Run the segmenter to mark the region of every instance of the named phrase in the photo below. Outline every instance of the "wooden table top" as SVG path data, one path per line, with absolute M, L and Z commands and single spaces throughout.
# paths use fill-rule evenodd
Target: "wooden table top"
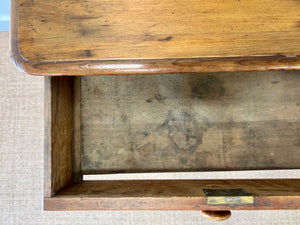
M 120 0 L 116 1 L 108 0 L 84 0 L 80 1 L 68 0 L 54 0 L 50 1 L 42 0 L 13 0 L 12 7 L 12 56 L 19 67 L 29 73 L 37 75 L 86 75 L 109 74 L 132 74 L 196 72 L 232 71 L 291 69 L 300 69 L 300 0 L 295 0 L 214 0 L 210 1 L 196 0 L 179 1 L 175 0 Z

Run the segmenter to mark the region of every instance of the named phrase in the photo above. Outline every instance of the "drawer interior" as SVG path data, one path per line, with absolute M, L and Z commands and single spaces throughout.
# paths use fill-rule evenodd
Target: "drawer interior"
M 82 177 L 86 174 L 165 172 L 252 170 L 271 169 L 300 169 L 300 91 L 299 86 L 300 78 L 298 71 L 195 74 L 181 74 L 141 76 L 96 76 L 74 77 L 45 77 L 45 210 L 141 209 L 211 209 L 216 210 L 232 208 L 237 209 L 295 209 L 300 207 L 299 180 L 217 181 L 131 181 L 83 181 Z M 242 189 L 254 196 L 254 205 L 208 206 L 202 188 L 231 189 Z M 139 205 L 135 204 L 136 200 L 140 201 Z
M 251 72 L 247 73 L 182 74 L 139 76 L 98 76 L 81 78 L 81 170 L 83 174 L 111 173 L 122 172 L 146 172 L 231 170 L 299 168 L 300 156 L 300 91 L 299 87 L 300 81 L 299 72 L 271 72 L 259 73 Z

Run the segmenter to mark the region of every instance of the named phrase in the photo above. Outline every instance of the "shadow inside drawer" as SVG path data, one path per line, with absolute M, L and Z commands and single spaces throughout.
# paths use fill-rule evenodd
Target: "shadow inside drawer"
M 81 77 L 81 101 L 80 105 L 81 117 L 81 173 L 86 174 L 94 174 L 124 172 L 186 171 L 231 170 L 300 168 L 300 75 L 298 71 L 278 71 L 274 72 L 212 73 L 208 74 L 185 74 L 130 76 L 105 76 Z

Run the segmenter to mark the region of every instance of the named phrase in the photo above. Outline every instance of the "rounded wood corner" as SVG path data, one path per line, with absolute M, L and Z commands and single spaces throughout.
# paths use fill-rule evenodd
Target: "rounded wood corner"
M 17 40 L 12 39 L 11 42 L 10 56 L 12 61 L 18 69 L 26 73 L 29 73 L 30 75 L 30 70 L 28 70 L 28 63 L 21 54 L 18 48 Z

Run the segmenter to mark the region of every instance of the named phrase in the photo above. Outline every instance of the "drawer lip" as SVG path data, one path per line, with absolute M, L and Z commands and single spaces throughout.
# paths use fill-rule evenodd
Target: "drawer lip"
M 282 70 L 300 70 L 300 55 L 295 55 L 289 56 L 278 54 L 267 56 L 239 57 L 193 58 L 169 58 L 163 59 L 109 60 L 55 61 L 31 61 L 25 58 L 22 54 L 19 47 L 19 34 L 18 30 L 19 22 L 19 0 L 14 0 L 11 4 L 10 47 L 12 60 L 19 69 L 31 75 L 48 76 L 74 76 L 97 75 L 120 75 L 141 74 L 188 73 L 211 72 L 253 71 Z
M 156 180 L 138 181 L 85 181 L 77 184 L 73 184 L 51 198 L 44 198 L 44 206 L 45 210 L 267 210 L 290 209 L 300 209 L 300 194 L 293 191 L 299 187 L 299 179 L 288 179 L 282 180 L 271 179 L 267 180 L 190 180 L 186 181 L 182 180 L 166 180 L 160 181 Z M 202 188 L 206 186 L 218 186 L 218 188 L 231 186 L 242 187 L 249 191 L 253 196 L 254 204 L 220 205 L 211 205 L 207 204 L 207 197 L 203 192 Z M 186 191 L 180 190 L 185 182 L 189 185 Z M 176 191 L 176 186 L 180 187 Z M 78 194 L 80 189 L 82 194 Z
M 118 211 L 123 210 L 187 210 L 191 211 L 208 210 L 218 211 L 221 210 L 300 210 L 300 196 L 292 197 L 290 196 L 278 198 L 274 197 L 255 197 L 254 202 L 260 202 L 260 205 L 249 205 L 237 206 L 213 205 L 207 206 L 205 202 L 205 198 L 179 198 L 175 200 L 170 198 L 144 198 L 144 199 L 132 197 L 133 198 L 87 198 L 83 200 L 80 196 L 69 198 L 62 197 L 44 198 L 44 210 L 47 211 L 98 211 L 114 210 Z

